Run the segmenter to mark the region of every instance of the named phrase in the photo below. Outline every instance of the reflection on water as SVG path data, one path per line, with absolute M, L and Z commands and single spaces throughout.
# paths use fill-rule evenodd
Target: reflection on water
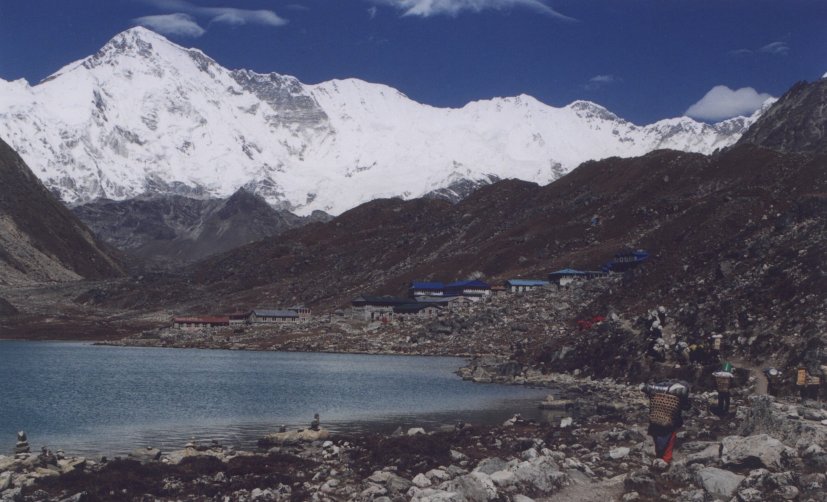
M 497 385 L 479 385 L 464 381 L 452 373 L 464 362 L 458 358 L 224 351 L 99 347 L 75 343 L 0 341 L 0 453 L 12 449 L 16 430 L 26 430 L 35 449 L 45 445 L 78 454 L 120 454 L 139 446 L 151 445 L 167 449 L 182 447 L 192 436 L 201 441 L 215 440 L 240 447 L 252 447 L 258 438 L 284 424 L 291 428 L 307 426 L 315 411 L 321 414 L 323 425 L 337 432 L 391 431 L 398 427 L 420 426 L 433 427 L 462 420 L 474 423 L 499 423 L 517 412 L 528 418 L 540 418 L 535 403 L 546 395 L 547 390 Z

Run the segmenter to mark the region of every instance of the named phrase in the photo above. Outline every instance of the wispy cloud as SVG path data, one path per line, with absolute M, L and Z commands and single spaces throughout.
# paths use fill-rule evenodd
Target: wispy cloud
M 576 20 L 553 9 L 543 0 L 371 0 L 375 3 L 391 6 L 403 11 L 403 15 L 408 16 L 430 17 L 439 15 L 456 16 L 465 11 L 477 13 L 486 10 L 503 10 L 515 8 L 526 8 L 561 20 L 572 21 Z
M 758 93 L 753 87 L 746 87 L 735 90 L 723 85 L 719 85 L 714 87 L 704 95 L 701 99 L 686 110 L 685 115 L 696 119 L 718 121 L 738 116 L 751 114 L 760 108 L 767 99 L 772 99 L 771 95 L 764 93 Z
M 790 53 L 791 49 L 788 43 L 783 41 L 775 41 L 755 49 L 742 48 L 733 50 L 727 52 L 730 56 L 745 56 L 763 54 L 769 55 L 786 56 Z
M 375 18 L 377 14 L 377 10 L 378 10 L 376 6 L 372 6 L 367 9 L 367 12 L 370 19 L 374 19 Z
M 180 26 L 184 26 L 184 21 L 189 20 L 191 33 L 195 32 L 195 27 L 202 30 L 193 17 L 204 18 L 211 24 L 216 23 L 227 24 L 235 26 L 248 25 L 281 26 L 287 24 L 287 20 L 279 16 L 273 10 L 254 10 L 229 7 L 202 7 L 185 0 L 143 0 L 143 2 L 164 11 L 173 12 L 171 15 L 145 16 L 134 21 L 151 19 L 167 18 L 171 20 L 160 20 L 161 23 L 174 24 L 173 16 Z M 199 36 L 203 31 L 198 35 L 162 31 L 162 33 L 190 36 Z M 147 24 L 139 23 L 151 28 L 161 31 L 161 29 Z
M 781 41 L 777 41 L 766 45 L 758 49 L 758 52 L 768 54 L 777 55 L 781 55 L 785 56 L 789 54 L 790 50 L 789 45 L 785 42 Z
M 175 14 L 153 15 L 140 17 L 133 20 L 136 24 L 149 28 L 161 34 L 184 37 L 199 37 L 204 34 L 206 30 L 196 23 L 192 17 L 186 14 L 180 13 Z
M 614 75 L 610 74 L 606 74 L 604 75 L 597 75 L 589 79 L 589 81 L 583 86 L 587 90 L 596 90 L 622 81 L 622 79 Z

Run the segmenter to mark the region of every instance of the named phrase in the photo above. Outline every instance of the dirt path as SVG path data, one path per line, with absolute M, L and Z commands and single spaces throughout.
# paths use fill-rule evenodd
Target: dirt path
M 611 479 L 597 483 L 571 484 L 548 498 L 535 499 L 539 502 L 609 502 L 620 501 L 624 492 L 624 482 L 625 474 Z

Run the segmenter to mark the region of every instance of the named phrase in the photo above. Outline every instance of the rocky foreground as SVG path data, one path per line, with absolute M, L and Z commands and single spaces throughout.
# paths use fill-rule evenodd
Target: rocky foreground
M 722 418 L 711 412 L 714 393 L 696 393 L 671 466 L 653 458 L 651 440 L 645 435 L 647 402 L 637 387 L 560 375 L 545 375 L 546 382 L 560 388 L 560 393 L 540 405 L 550 411 L 551 420 L 540 424 L 515 417 L 496 427 L 456 424 L 429 431 L 416 428 L 387 435 L 328 436 L 327 430 L 275 433 L 261 439 L 259 451 L 238 451 L 229 446 L 189 444 L 179 451 L 137 450 L 125 458 L 105 459 L 74 458 L 48 452 L 0 456 L 0 501 L 232 500 L 429 501 L 502 501 L 555 500 L 563 501 L 656 500 L 710 501 L 827 500 L 827 411 L 817 402 L 798 403 L 753 393 L 749 385 L 735 392 L 733 414 Z

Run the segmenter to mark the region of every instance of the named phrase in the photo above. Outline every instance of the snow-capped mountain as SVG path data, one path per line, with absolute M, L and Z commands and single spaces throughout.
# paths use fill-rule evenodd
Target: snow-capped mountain
M 527 95 L 473 102 L 459 109 L 437 108 L 415 102 L 393 88 L 356 79 L 336 80 L 308 86 L 289 76 L 225 69 L 199 50 L 183 48 L 144 28 L 132 28 L 114 37 L 96 54 L 67 66 L 33 87 L 25 81 L 0 81 L 0 135 L 15 148 L 47 186 L 72 205 L 98 198 L 124 199 L 147 193 L 171 193 L 226 197 L 242 186 L 263 196 L 268 202 L 304 215 L 318 209 L 335 214 L 377 197 L 416 197 L 453 186 L 511 177 L 547 184 L 586 160 L 617 156 L 637 156 L 661 147 L 707 153 L 735 142 L 758 116 L 737 118 L 711 125 L 681 117 L 643 126 L 631 124 L 592 102 L 578 101 L 561 108 L 550 107 Z

